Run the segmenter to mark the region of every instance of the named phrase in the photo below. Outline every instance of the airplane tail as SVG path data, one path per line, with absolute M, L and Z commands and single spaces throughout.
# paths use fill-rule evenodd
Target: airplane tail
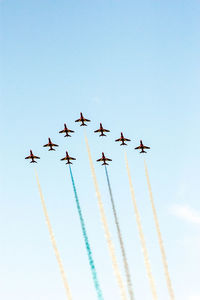
M 101 165 L 107 165 L 109 164 L 105 162 Z
M 87 126 L 87 124 L 83 123 L 79 126 Z
M 37 161 L 33 160 L 29 163 L 37 163 Z
M 67 133 L 64 137 L 70 137 L 72 136 Z
M 73 163 L 69 161 L 69 162 L 66 163 L 67 166 L 67 164 L 71 164 Z
M 55 149 L 51 148 L 47 151 L 55 151 Z
M 147 152 L 143 150 L 139 153 L 147 153 Z
M 124 143 L 120 144 L 120 146 L 123 145 L 127 145 L 127 144 L 123 142 Z
M 103 133 L 102 132 L 100 136 L 107 136 Z

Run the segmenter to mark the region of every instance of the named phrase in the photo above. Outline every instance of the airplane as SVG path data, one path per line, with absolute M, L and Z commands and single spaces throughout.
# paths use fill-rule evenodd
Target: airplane
M 25 159 L 31 159 L 30 163 L 36 163 L 38 162 L 33 159 L 40 159 L 40 157 L 33 155 L 33 153 L 31 149 L 30 152 L 30 156 L 25 157 Z
M 59 147 L 57 146 L 59 145 L 55 144 L 52 143 L 50 138 L 48 138 L 48 144 L 46 144 L 42 147 L 50 147 L 48 151 L 53 151 L 51 150 L 55 151 L 56 150 L 52 147 Z
M 103 164 L 101 165 L 107 165 L 109 164 L 105 162 L 108 161 L 112 161 L 112 159 L 106 158 L 104 154 L 104 152 L 102 152 L 102 157 L 101 158 L 97 160 L 98 161 L 96 162 L 103 161 Z
M 65 164 L 71 164 L 73 163 L 69 160 L 76 160 L 76 158 L 70 157 L 67 151 L 66 152 L 66 156 L 65 157 L 61 159 L 62 160 L 60 161 L 67 160 L 67 163 Z
M 84 118 L 82 113 L 80 113 L 80 119 L 78 119 L 74 122 L 81 122 L 83 123 L 79 126 L 86 126 L 88 125 L 83 122 L 90 122 L 90 120 Z
M 150 147 L 144 146 L 142 140 L 140 140 L 140 146 L 139 146 L 134 149 L 138 150 L 136 149 L 141 149 L 141 152 L 139 153 L 147 153 L 147 152 L 143 150 L 145 149 L 150 149 Z
M 100 128 L 99 129 L 94 131 L 95 133 L 99 132 L 102 133 L 98 136 L 107 136 L 103 133 L 106 132 L 110 132 L 110 130 L 104 129 L 102 125 L 102 123 L 100 123 Z
M 67 128 L 66 124 L 64 124 L 64 129 L 58 132 L 61 133 L 65 133 L 65 136 L 63 137 L 70 137 L 72 136 L 67 133 L 74 133 L 74 131 Z
M 130 139 L 124 138 L 122 131 L 121 133 L 121 137 L 120 138 L 115 140 L 117 143 L 118 141 L 123 142 L 119 145 L 121 146 L 122 145 L 128 145 L 124 142 L 127 141 L 132 141 Z

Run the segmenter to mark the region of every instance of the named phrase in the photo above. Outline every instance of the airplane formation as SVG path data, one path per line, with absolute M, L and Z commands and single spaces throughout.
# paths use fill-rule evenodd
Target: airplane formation
M 94 131 L 94 133 L 100 133 L 99 137 L 106 136 L 106 134 L 104 134 L 111 131 L 104 128 L 103 127 L 102 123 L 100 123 L 100 128 Z M 123 146 L 128 144 L 124 142 L 130 142 L 131 140 L 127 138 L 126 139 L 121 131 L 121 135 L 120 138 L 116 139 L 115 142 L 121 142 L 120 146 Z M 90 122 L 90 120 L 85 118 L 84 117 L 82 113 L 80 113 L 80 118 L 74 121 L 77 122 L 81 122 L 80 126 L 87 126 L 86 122 Z M 74 133 L 74 131 L 69 129 L 68 128 L 66 124 L 64 124 L 64 129 L 58 132 L 61 133 L 65 133 L 64 137 L 70 137 L 72 136 L 68 133 Z M 49 137 L 48 139 L 48 143 L 43 146 L 44 147 L 49 147 L 49 151 L 55 151 L 54 147 L 58 147 L 59 145 L 52 143 L 51 139 Z M 144 145 L 142 141 L 143 140 L 140 140 L 140 145 L 134 149 L 137 150 L 141 150 L 140 153 L 148 153 L 143 149 L 150 149 L 150 147 Z M 34 159 L 40 159 L 40 157 L 34 155 L 31 149 L 30 151 L 30 155 L 24 158 L 27 159 L 31 159 L 30 163 L 36 163 L 38 162 Z M 112 159 L 107 158 L 104 153 L 105 152 L 102 152 L 102 157 L 96 161 L 99 162 L 103 162 L 102 166 L 103 165 L 108 165 L 107 161 L 112 161 Z M 60 160 L 63 161 L 67 161 L 66 164 L 72 164 L 71 160 L 76 160 L 76 158 L 70 157 L 67 151 L 66 152 L 66 156 Z

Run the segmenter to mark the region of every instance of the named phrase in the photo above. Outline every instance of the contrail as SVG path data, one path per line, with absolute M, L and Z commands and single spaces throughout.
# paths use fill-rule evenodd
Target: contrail
M 174 300 L 175 298 L 173 289 L 169 273 L 167 260 L 166 256 L 163 242 L 159 224 L 158 219 L 158 218 L 154 202 L 151 186 L 149 177 L 147 165 L 145 161 L 144 160 L 146 178 L 150 197 L 151 205 L 152 207 L 155 224 L 158 237 L 159 244 L 163 263 L 165 276 L 169 293 L 170 297 L 171 300 Z
M 39 181 L 38 175 L 36 170 L 35 169 L 35 173 L 38 187 L 40 195 L 42 205 L 45 217 L 49 232 L 51 241 L 56 257 L 59 267 L 60 271 L 63 281 L 66 292 L 67 298 L 68 300 L 72 300 L 72 297 L 68 282 L 66 277 L 63 265 L 61 259 L 56 243 L 52 228 L 48 214 L 44 198 L 42 192 L 41 187 Z
M 95 269 L 94 261 L 92 256 L 92 252 L 90 247 L 88 238 L 85 226 L 85 224 L 82 213 L 79 200 L 78 197 L 74 180 L 70 164 L 69 167 L 72 182 L 75 198 L 79 216 L 81 224 L 81 226 L 85 243 L 88 256 L 89 262 L 91 269 L 93 279 L 95 287 L 97 294 L 99 300 L 103 300 L 103 296 L 100 288 L 97 276 L 96 267 Z
M 121 251 L 122 254 L 125 271 L 129 294 L 131 300 L 134 300 L 134 294 L 133 294 L 131 278 L 129 269 L 128 262 L 126 255 L 125 248 L 122 236 L 118 218 L 114 201 L 112 191 L 109 177 L 106 165 L 105 166 L 105 171 L 108 185 L 109 191 L 112 207 L 113 213 L 118 235 Z
M 100 214 L 104 229 L 106 239 L 109 251 L 111 256 L 113 268 L 120 290 L 122 300 L 126 300 L 127 298 L 126 293 L 122 278 L 117 261 L 117 260 L 114 247 L 108 225 L 104 209 L 103 204 L 101 200 L 101 197 L 99 189 L 95 172 L 94 168 L 91 154 L 86 133 L 85 136 L 85 140 L 88 153 L 89 160 L 94 184 L 96 192 L 98 203 Z
M 131 194 L 133 204 L 138 228 L 141 244 L 144 257 L 144 260 L 147 273 L 149 280 L 152 293 L 153 297 L 154 300 L 157 300 L 157 294 L 154 280 L 151 269 L 148 253 L 144 236 L 141 223 L 139 212 L 137 206 L 135 195 L 132 183 L 130 171 L 128 163 L 127 155 L 125 152 L 125 157 L 126 165 L 128 176 Z

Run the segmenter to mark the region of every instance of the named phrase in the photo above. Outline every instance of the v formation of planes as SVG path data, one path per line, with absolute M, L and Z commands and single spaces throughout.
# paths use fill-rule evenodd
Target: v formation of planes
M 96 133 L 100 133 L 100 137 L 106 136 L 105 132 L 106 133 L 110 132 L 111 131 L 104 128 L 103 127 L 102 123 L 100 123 L 100 128 L 94 131 Z M 75 121 L 76 122 L 81 122 L 80 126 L 87 126 L 86 122 L 90 122 L 90 120 L 85 118 L 84 117 L 82 113 L 80 113 L 80 118 Z M 124 142 L 128 142 L 132 140 L 129 139 L 124 137 L 123 133 L 121 131 L 121 135 L 120 138 L 115 140 L 115 142 L 121 142 L 120 146 L 121 145 L 128 145 Z M 43 146 L 44 147 L 48 147 L 50 152 L 51 151 L 55 151 L 54 147 L 58 147 L 58 145 L 53 143 L 52 142 L 50 138 L 48 138 L 48 143 Z M 58 132 L 61 133 L 65 133 L 65 137 L 70 137 L 72 136 L 68 133 L 74 133 L 74 131 L 69 129 L 65 123 L 64 125 L 64 129 Z M 112 159 L 108 158 L 105 155 L 103 151 L 102 153 L 102 157 L 97 160 L 97 162 L 103 162 L 102 166 L 103 165 L 108 165 L 107 161 L 112 161 Z M 30 151 L 30 155 L 24 158 L 27 159 L 31 159 L 30 163 L 36 163 L 38 162 L 34 159 L 40 159 L 40 157 L 34 155 L 31 149 Z M 150 149 L 150 147 L 146 146 L 143 143 L 141 139 L 140 141 L 140 145 L 134 149 L 139 150 L 141 150 L 140 153 L 145 153 L 147 152 L 143 149 Z M 66 156 L 60 160 L 63 161 L 67 161 L 66 164 L 72 164 L 71 160 L 75 160 L 77 159 L 70 156 L 66 150 Z

